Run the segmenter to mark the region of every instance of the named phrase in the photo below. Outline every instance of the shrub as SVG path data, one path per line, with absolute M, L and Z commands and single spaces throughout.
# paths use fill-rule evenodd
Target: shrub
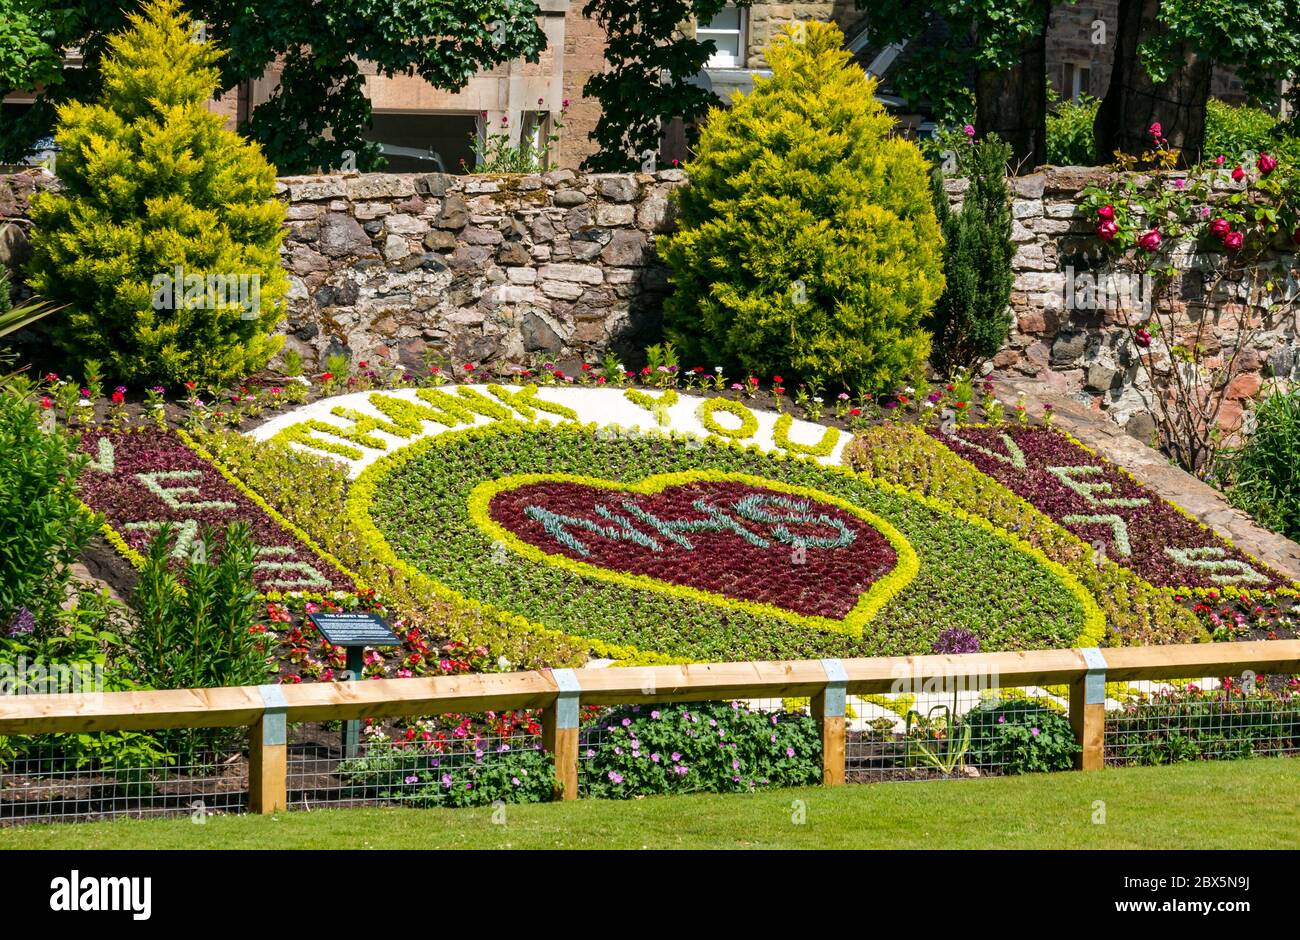
M 110 51 L 103 64 L 103 91 L 97 104 L 70 103 L 59 108 L 59 172 L 64 191 L 42 193 L 32 200 L 33 254 L 28 277 L 34 290 L 71 307 L 52 327 L 54 340 L 75 358 L 100 358 L 118 380 L 177 385 L 188 379 L 216 385 L 264 366 L 283 341 L 268 335 L 281 316 L 287 281 L 278 261 L 284 208 L 273 197 L 276 174 L 255 145 L 222 128 L 223 118 L 205 109 L 205 102 L 218 88 L 217 49 L 192 39 L 190 25 L 175 0 L 159 0 L 130 18 L 131 28 L 109 39 Z
M 737 702 L 702 702 L 658 705 L 635 705 L 612 709 L 584 731 L 579 757 L 585 759 L 586 793 L 596 797 L 627 798 L 649 794 L 684 792 L 736 792 L 763 788 L 810 785 L 821 781 L 821 745 L 816 725 L 808 715 L 752 710 Z
M 138 622 L 128 636 L 123 654 L 133 678 L 145 687 L 159 689 L 201 688 L 258 684 L 267 680 L 269 669 L 260 634 L 252 630 L 259 620 L 258 593 L 253 579 L 254 549 L 247 524 L 234 522 L 226 529 L 219 558 L 215 556 L 213 533 L 205 531 L 180 566 L 180 574 L 172 570 L 174 528 L 165 522 L 148 546 L 133 597 Z
M 1075 755 L 1081 751 L 1067 718 L 1052 709 L 1028 700 L 1013 699 L 983 702 L 965 715 L 963 721 L 971 730 L 971 741 L 966 761 L 974 766 L 1011 774 L 1071 769 Z
M 1300 142 L 1267 111 L 1245 105 L 1236 106 L 1211 97 L 1207 104 L 1205 140 L 1203 152 L 1207 159 L 1222 155 L 1235 162 L 1248 152 L 1269 152 L 1281 160 L 1294 163 L 1300 160 Z M 1093 129 L 1099 101 L 1084 96 L 1078 103 L 1063 102 L 1053 108 L 1047 119 L 1047 140 L 1048 162 L 1057 165 L 1090 165 L 1111 160 L 1111 154 L 1097 154 Z
M 774 76 L 756 81 L 754 91 L 709 114 L 695 159 L 686 168 L 692 185 L 679 190 L 679 231 L 660 240 L 662 254 L 672 270 L 675 291 L 665 304 L 665 329 L 686 363 L 731 364 L 752 375 L 797 374 L 804 380 L 837 382 L 872 391 L 891 390 L 924 366 L 931 341 L 920 325 L 943 289 L 940 234 L 929 197 L 926 164 L 915 144 L 891 135 L 892 119 L 873 94 L 875 85 L 843 49 L 843 34 L 833 24 L 800 23 L 806 41 L 796 42 L 790 29 L 765 51 Z
M 1259 697 L 1239 697 L 1227 689 L 1204 689 L 1191 685 L 1160 691 L 1122 709 L 1107 711 L 1104 732 L 1109 740 L 1123 740 L 1123 748 L 1115 760 L 1124 765 L 1158 765 L 1204 759 L 1245 759 L 1258 754 L 1276 754 L 1294 750 L 1300 740 L 1300 699 L 1287 693 L 1274 697 L 1261 685 Z
M 29 611 L 34 629 L 43 630 L 51 623 L 65 598 L 70 565 L 78 559 L 96 529 L 96 521 L 83 511 L 76 494 L 76 478 L 86 459 L 77 453 L 74 442 L 62 431 L 43 429 L 41 410 L 32 397 L 29 384 L 20 377 L 0 387 L 0 619 L 0 629 L 5 629 L 24 607 Z
M 1206 156 L 1212 158 L 1221 154 L 1236 163 L 1247 151 L 1262 152 L 1274 151 L 1279 143 L 1272 133 L 1277 123 L 1276 118 L 1265 110 L 1248 106 L 1232 106 L 1220 100 L 1211 98 L 1207 105 L 1204 151 Z
M 1255 430 L 1242 448 L 1227 455 L 1225 476 L 1228 483 L 1227 493 L 1231 502 L 1251 515 L 1262 524 L 1292 539 L 1300 539 L 1300 388 L 1285 394 L 1277 391 L 1259 403 L 1255 410 Z
M 1011 156 L 1011 147 L 993 135 L 981 141 L 962 145 L 961 165 L 970 182 L 960 212 L 951 212 L 940 172 L 933 174 L 933 202 L 944 237 L 943 260 L 944 290 L 931 315 L 922 322 L 933 335 L 933 361 L 945 375 L 973 367 L 996 354 L 1009 335 L 1012 319 L 1009 303 L 1013 279 L 1011 264 L 1015 249 L 1011 236 L 1010 192 L 1006 182 L 1006 165 Z
M 1057 103 L 1047 115 L 1047 163 L 1060 166 L 1074 165 L 1081 166 L 1093 166 L 1098 162 L 1095 142 L 1094 125 L 1100 100 L 1084 95 L 1077 101 L 1064 101 Z

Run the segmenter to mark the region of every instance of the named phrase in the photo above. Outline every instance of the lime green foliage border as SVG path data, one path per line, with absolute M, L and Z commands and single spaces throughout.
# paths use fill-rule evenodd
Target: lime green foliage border
M 816 444 L 806 445 L 794 442 L 789 439 L 789 432 L 793 423 L 793 416 L 784 412 L 776 420 L 773 432 L 773 439 L 777 446 L 792 453 L 819 457 L 831 455 L 839 439 L 840 431 L 833 427 L 826 427 L 822 437 Z
M 651 412 L 659 426 L 666 426 L 669 422 L 668 409 L 679 402 L 679 396 L 676 390 L 672 388 L 667 389 L 657 398 L 650 394 L 634 388 L 625 389 L 624 395 L 630 402 Z
M 703 400 L 697 409 L 697 416 L 701 423 L 710 433 L 729 440 L 739 440 L 751 437 L 755 434 L 759 426 L 757 418 L 750 409 L 740 402 L 720 397 Z M 713 416 L 715 411 L 724 411 L 741 419 L 742 423 L 738 429 L 729 429 L 721 425 Z
M 583 646 L 599 656 L 630 664 L 679 663 L 691 661 L 680 657 L 670 657 L 624 645 L 615 645 L 585 637 L 569 635 L 492 605 L 470 598 L 433 579 L 396 554 L 370 517 L 369 508 L 383 479 L 430 448 L 457 438 L 515 433 L 536 425 L 513 421 L 504 421 L 493 424 L 446 432 L 421 439 L 395 453 L 380 458 L 361 471 L 348 492 L 346 512 L 356 534 L 378 563 L 389 567 L 425 591 L 448 602 L 479 611 L 502 622 L 528 632 Z M 979 517 L 942 500 L 926 495 L 914 493 L 901 486 L 855 473 L 846 467 L 827 466 L 804 456 L 774 452 L 766 456 L 813 463 L 823 472 L 844 474 L 909 499 L 987 531 L 1029 557 L 1058 578 L 1067 591 L 1076 598 L 1083 613 L 1084 625 L 1075 643 L 1080 646 L 1099 646 L 1105 636 L 1106 620 L 1095 599 L 1072 573 L 1033 545 Z M 758 445 L 722 440 L 717 445 L 762 454 Z M 600 429 L 596 423 L 580 425 L 593 434 Z M 672 440 L 675 436 L 665 432 L 664 436 Z
M 660 592 L 684 600 L 697 601 L 763 616 L 779 617 L 809 628 L 854 635 L 910 582 L 921 569 L 918 555 L 902 533 L 886 520 L 843 499 L 811 488 L 787 484 L 748 474 L 711 470 L 697 470 L 652 475 L 634 483 L 570 474 L 527 474 L 510 476 L 480 483 L 471 491 L 468 502 L 470 519 L 485 533 L 530 560 L 632 588 Z M 491 500 L 500 493 L 523 486 L 542 483 L 567 483 L 638 494 L 657 494 L 668 488 L 700 482 L 736 482 L 829 504 L 859 518 L 881 533 L 895 550 L 898 559 L 895 567 L 860 596 L 853 609 L 842 619 L 805 615 L 770 604 L 742 600 L 705 590 L 664 582 L 652 577 L 607 569 L 537 548 L 491 518 L 489 510 Z

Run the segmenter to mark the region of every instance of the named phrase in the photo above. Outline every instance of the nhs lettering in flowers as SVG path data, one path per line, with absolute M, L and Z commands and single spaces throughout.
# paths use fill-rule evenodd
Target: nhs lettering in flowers
M 262 593 L 273 596 L 287 591 L 322 592 L 356 590 L 348 578 L 300 542 L 174 433 L 150 427 L 133 430 L 97 430 L 85 433 L 80 446 L 93 458 L 78 479 L 78 491 L 83 503 L 105 515 L 106 534 L 128 553 L 141 551 L 166 522 L 172 524 L 174 535 L 173 556 L 179 559 L 192 555 L 203 527 L 210 527 L 218 539 L 229 522 L 242 521 L 249 525 L 256 548 L 255 578 Z
M 1239 551 L 1203 524 L 1162 500 L 1121 471 L 1066 436 L 1046 428 L 975 428 L 930 433 L 985 474 L 991 476 L 1084 540 L 1102 544 L 1111 559 L 1135 571 L 1155 586 L 1179 589 L 1274 589 L 1291 587 L 1286 579 Z
M 416 594 L 480 609 L 512 631 L 549 633 L 584 643 L 593 654 L 622 660 L 792 658 L 925 652 L 944 625 L 977 632 L 987 650 L 1100 643 L 1106 626 L 1097 603 L 1070 571 L 1018 537 L 945 504 L 839 467 L 846 434 L 721 398 L 703 399 L 671 391 L 475 385 L 351 394 L 327 399 L 272 420 L 250 433 L 254 438 L 319 454 L 342 463 L 351 479 L 346 506 L 349 524 L 377 571 L 399 574 Z

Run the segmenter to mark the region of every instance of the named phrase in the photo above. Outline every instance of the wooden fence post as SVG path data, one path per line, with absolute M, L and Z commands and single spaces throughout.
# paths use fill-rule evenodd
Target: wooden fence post
M 287 731 L 286 702 L 280 686 L 271 684 L 259 687 L 265 707 L 262 717 L 250 726 L 249 767 L 249 809 L 251 813 L 268 814 L 285 810 L 287 806 Z
M 812 716 L 819 726 L 822 749 L 823 775 L 823 785 L 832 786 L 842 785 L 845 780 L 845 723 L 847 675 L 840 660 L 823 658 L 821 662 L 827 677 L 827 685 L 812 697 L 810 707 Z
M 1107 663 L 1101 651 L 1095 647 L 1080 650 L 1087 664 L 1087 672 L 1071 682 L 1069 692 L 1069 716 L 1074 735 L 1083 750 L 1075 757 L 1075 768 L 1083 770 L 1098 770 L 1104 766 L 1105 687 Z
M 543 712 L 542 722 L 543 746 L 553 756 L 558 786 L 558 795 L 561 800 L 574 800 L 578 799 L 579 739 L 579 700 L 580 686 L 573 669 L 552 669 L 551 674 L 560 690 L 554 704 L 546 707 Z

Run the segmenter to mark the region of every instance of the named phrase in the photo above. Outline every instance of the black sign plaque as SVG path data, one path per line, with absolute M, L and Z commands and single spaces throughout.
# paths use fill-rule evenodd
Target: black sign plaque
M 393 634 L 383 619 L 376 614 L 357 612 L 339 613 L 312 613 L 307 616 L 326 640 L 333 645 L 343 647 L 389 646 L 400 645 L 401 640 Z

